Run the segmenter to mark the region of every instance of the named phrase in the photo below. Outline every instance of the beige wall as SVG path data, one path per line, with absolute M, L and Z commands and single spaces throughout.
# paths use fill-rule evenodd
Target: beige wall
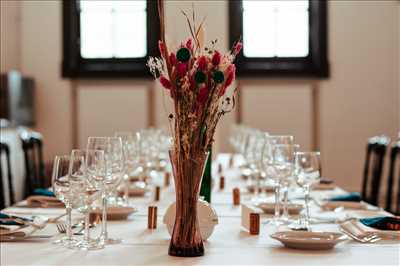
M 18 70 L 20 66 L 20 3 L 15 1 L 0 1 L 0 67 L 0 71 L 1 73 L 12 70 Z
M 400 93 L 399 72 L 400 12 L 399 1 L 331 1 L 329 5 L 329 50 L 331 66 L 331 78 L 323 81 L 249 79 L 241 81 L 243 93 L 243 122 L 274 133 L 293 133 L 304 149 L 312 149 L 312 87 L 316 86 L 319 93 L 319 125 L 320 147 L 323 159 L 324 174 L 349 189 L 359 190 L 366 139 L 372 135 L 385 133 L 394 138 L 400 127 Z M 136 129 L 147 125 L 147 90 L 154 85 L 147 81 L 88 81 L 72 83 L 60 78 L 61 52 L 61 1 L 25 1 L 20 3 L 20 33 L 16 38 L 20 38 L 22 43 L 17 53 L 17 64 L 24 73 L 33 76 L 37 81 L 37 98 L 38 130 L 44 133 L 46 141 L 46 158 L 50 159 L 54 154 L 67 152 L 72 146 L 72 110 L 73 88 L 77 89 L 77 105 L 78 145 L 82 145 L 89 134 L 110 134 L 115 130 Z M 228 32 L 227 1 L 196 1 L 198 17 L 207 14 L 207 37 L 218 38 L 221 48 L 228 48 Z M 168 39 L 175 44 L 187 35 L 186 23 L 180 14 L 180 8 L 191 8 L 191 1 L 169 1 L 166 6 Z M 162 90 L 156 86 L 154 100 L 156 104 L 155 119 L 157 125 L 165 125 L 168 111 L 168 99 L 162 101 Z M 217 136 L 217 147 L 227 151 L 228 146 L 226 141 L 230 125 L 235 119 L 231 114 L 222 121 Z M 2 46 L 5 39 L 2 26 Z

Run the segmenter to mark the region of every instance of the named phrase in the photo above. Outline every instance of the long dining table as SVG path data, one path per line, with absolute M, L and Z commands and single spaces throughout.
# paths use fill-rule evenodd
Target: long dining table
M 211 237 L 205 243 L 205 255 L 201 257 L 188 258 L 172 257 L 168 255 L 169 235 L 166 227 L 163 223 L 163 216 L 167 208 L 174 200 L 174 192 L 173 181 L 169 187 L 162 187 L 159 201 L 155 201 L 151 192 L 145 197 L 130 198 L 130 203 L 136 207 L 137 211 L 129 216 L 127 220 L 117 221 L 109 221 L 108 230 L 111 237 L 123 239 L 121 244 L 108 245 L 103 249 L 90 251 L 71 249 L 51 243 L 60 236 L 54 224 L 49 224 L 37 234 L 46 235 L 54 235 L 54 238 L 1 243 L 1 265 L 152 265 L 323 265 L 400 265 L 400 242 L 359 243 L 351 239 L 337 245 L 334 249 L 322 251 L 299 250 L 286 248 L 279 242 L 271 238 L 270 234 L 277 230 L 274 226 L 264 222 L 269 216 L 261 216 L 260 235 L 251 235 L 241 225 L 241 206 L 234 206 L 232 202 L 232 188 L 240 186 L 242 202 L 248 201 L 252 194 L 246 192 L 244 183 L 237 168 L 228 168 L 228 154 L 220 154 L 216 161 L 223 165 L 226 185 L 224 190 L 220 190 L 215 184 L 212 194 L 212 206 L 218 215 L 218 222 Z M 2 211 L 13 214 L 38 215 L 54 217 L 63 213 L 64 209 L 38 208 L 25 208 L 12 206 Z M 147 212 L 149 204 L 158 206 L 157 228 L 152 230 L 147 229 Z M 339 232 L 339 226 L 335 223 L 312 224 L 313 230 Z M 313 197 L 324 197 L 343 193 L 342 189 L 336 188 L 329 191 L 312 191 Z M 318 205 L 312 205 L 312 214 L 320 212 Z M 214 171 L 216 182 L 218 174 Z

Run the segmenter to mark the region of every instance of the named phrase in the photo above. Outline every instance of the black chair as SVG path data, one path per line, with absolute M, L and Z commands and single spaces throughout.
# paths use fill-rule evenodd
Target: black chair
M 8 193 L 10 206 L 11 205 L 15 203 L 14 191 L 13 188 L 12 180 L 12 176 L 10 164 L 10 151 L 8 145 L 4 143 L 0 143 L 0 196 L 0 209 L 4 209 L 6 206 L 6 197 L 5 199 L 6 192 L 4 183 L 3 174 L 4 165 L 3 164 L 4 160 L 3 159 L 3 155 L 5 155 L 6 161 L 7 174 L 8 188 Z
M 35 188 L 41 188 L 45 187 L 45 167 L 43 159 L 43 144 L 42 137 L 40 133 L 27 131 L 20 132 L 20 136 L 24 155 L 25 171 L 25 181 L 24 196 L 26 197 L 31 196 Z
M 385 136 L 378 136 L 369 138 L 367 148 L 366 159 L 364 168 L 362 188 L 362 192 L 361 194 L 362 200 L 376 206 L 378 205 L 380 188 L 385 155 L 387 147 L 390 142 L 389 138 Z
M 390 155 L 390 163 L 388 177 L 387 190 L 386 199 L 386 203 L 385 207 L 387 211 L 395 214 L 400 216 L 400 140 L 393 144 Z M 396 190 L 395 188 L 396 184 L 397 186 L 397 200 L 398 201 L 394 202 L 395 198 L 393 194 Z M 395 184 L 397 178 L 397 184 L 396 183 Z

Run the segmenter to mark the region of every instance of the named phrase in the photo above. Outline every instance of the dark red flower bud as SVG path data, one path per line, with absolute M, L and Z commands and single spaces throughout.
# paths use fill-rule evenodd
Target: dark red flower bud
M 227 87 L 231 85 L 235 77 L 235 65 L 231 64 L 227 69 L 226 73 L 227 77 L 225 83 L 225 87 Z
M 198 60 L 198 65 L 200 70 L 205 71 L 207 67 L 207 61 L 205 56 L 201 56 Z
M 169 60 L 170 64 L 174 66 L 176 64 L 177 60 L 176 59 L 176 55 L 173 53 L 171 53 L 169 57 Z
M 239 53 L 243 46 L 242 42 L 238 41 L 235 45 L 233 51 L 234 55 L 240 54 Z
M 177 67 L 177 72 L 179 77 L 183 77 L 186 74 L 187 70 L 187 65 L 186 63 L 178 62 Z
M 165 89 L 169 89 L 171 88 L 171 84 L 169 80 L 162 75 L 161 75 L 159 79 L 161 84 Z
M 163 56 L 166 50 L 166 47 L 164 43 L 160 40 L 158 43 L 159 49 L 161 56 Z
M 200 105 L 204 105 L 207 100 L 207 98 L 209 91 L 207 87 L 205 86 L 201 88 L 197 97 L 197 101 Z
M 192 40 L 193 39 L 189 38 L 186 43 L 186 45 L 185 45 L 187 49 L 192 50 L 193 50 L 193 45 Z
M 219 64 L 221 60 L 221 54 L 217 51 L 216 50 L 212 58 L 212 64 L 215 66 L 219 65 Z

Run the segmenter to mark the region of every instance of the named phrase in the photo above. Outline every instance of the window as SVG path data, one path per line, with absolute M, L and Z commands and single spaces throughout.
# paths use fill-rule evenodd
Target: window
M 146 62 L 149 55 L 157 55 L 158 51 L 159 28 L 156 1 L 137 0 L 133 1 L 104 1 L 72 0 L 63 2 L 63 20 L 64 42 L 63 77 L 84 77 L 125 77 L 150 76 L 146 67 Z
M 328 77 L 327 46 L 326 34 L 327 22 L 327 8 L 326 1 L 303 0 L 287 1 L 262 1 L 240 0 L 229 2 L 230 24 L 230 39 L 231 43 L 240 38 L 243 38 L 243 48 L 237 59 L 237 67 L 238 75 L 245 76 L 256 75 L 260 76 L 313 77 Z

